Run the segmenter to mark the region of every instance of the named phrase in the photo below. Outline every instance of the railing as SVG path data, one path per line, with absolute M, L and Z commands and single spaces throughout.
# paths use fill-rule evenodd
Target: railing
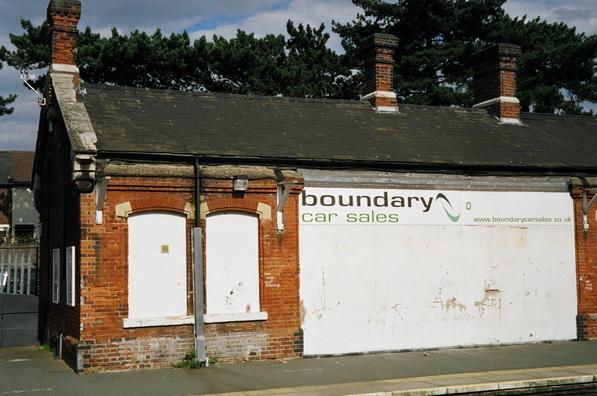
M 37 280 L 38 276 L 37 269 L 38 248 L 34 247 L 0 247 L 0 293 L 10 294 L 37 295 Z

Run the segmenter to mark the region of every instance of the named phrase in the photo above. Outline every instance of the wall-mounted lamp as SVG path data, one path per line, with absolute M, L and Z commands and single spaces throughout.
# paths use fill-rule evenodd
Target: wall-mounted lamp
M 249 183 L 248 176 L 246 175 L 238 175 L 233 178 L 233 191 L 236 192 L 244 192 L 247 190 Z

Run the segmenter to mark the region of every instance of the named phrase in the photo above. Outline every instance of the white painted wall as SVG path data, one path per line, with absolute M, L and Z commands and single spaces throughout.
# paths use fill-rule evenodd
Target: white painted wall
M 301 289 L 305 355 L 526 342 L 576 338 L 576 301 L 574 239 L 572 219 L 572 201 L 568 193 L 500 192 L 443 192 L 451 206 L 437 196 L 440 191 L 387 190 L 390 195 L 413 196 L 433 199 L 428 211 L 423 206 L 401 207 L 350 208 L 318 205 L 301 207 L 300 241 Z M 348 223 L 347 213 L 372 213 L 398 214 L 399 222 L 395 224 Z M 384 190 L 306 188 L 307 194 L 352 194 L 380 196 Z M 304 221 L 312 219 L 307 213 L 337 214 L 333 222 L 319 223 Z
M 250 214 L 235 212 L 224 212 L 206 216 L 206 302 L 207 314 L 241 313 L 260 312 L 259 298 L 259 255 L 258 232 L 258 217 Z
M 186 272 L 186 218 L 175 214 L 159 213 L 146 213 L 132 216 L 128 218 L 129 243 L 129 263 L 128 288 L 129 318 L 154 318 L 186 315 L 187 311 L 186 302 L 187 295 Z

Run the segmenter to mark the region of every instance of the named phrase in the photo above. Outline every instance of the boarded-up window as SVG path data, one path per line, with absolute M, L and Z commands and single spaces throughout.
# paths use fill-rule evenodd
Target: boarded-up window
M 61 249 L 57 248 L 52 250 L 52 302 L 58 304 L 60 300 L 60 250 Z
M 209 215 L 206 220 L 206 302 L 207 314 L 247 313 L 260 311 L 259 290 L 259 258 L 258 235 L 258 217 L 249 214 L 234 212 L 226 212 Z
M 71 246 L 66 248 L 66 254 L 65 258 L 66 268 L 66 301 L 67 305 L 71 306 L 75 306 L 75 281 L 74 283 L 75 275 L 75 246 Z
M 128 276 L 128 318 L 160 318 L 186 315 L 187 311 L 186 254 L 186 218 L 175 214 L 159 213 L 150 213 L 131 216 L 128 220 L 129 241 Z

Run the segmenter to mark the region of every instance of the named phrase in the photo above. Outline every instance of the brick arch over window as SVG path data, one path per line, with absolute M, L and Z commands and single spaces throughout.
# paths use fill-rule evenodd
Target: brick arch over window
M 244 200 L 240 202 L 234 198 L 230 199 L 223 199 L 212 200 L 202 203 L 200 208 L 201 218 L 204 220 L 206 216 L 216 213 L 223 212 L 238 212 L 257 215 L 260 221 L 271 220 L 272 212 L 272 207 L 269 205 L 258 200 Z
M 127 218 L 134 214 L 150 212 L 167 212 L 180 214 L 185 216 L 189 219 L 192 219 L 194 214 L 194 206 L 183 198 L 173 196 L 165 198 L 161 197 L 149 197 L 135 198 L 115 205 L 116 217 Z

